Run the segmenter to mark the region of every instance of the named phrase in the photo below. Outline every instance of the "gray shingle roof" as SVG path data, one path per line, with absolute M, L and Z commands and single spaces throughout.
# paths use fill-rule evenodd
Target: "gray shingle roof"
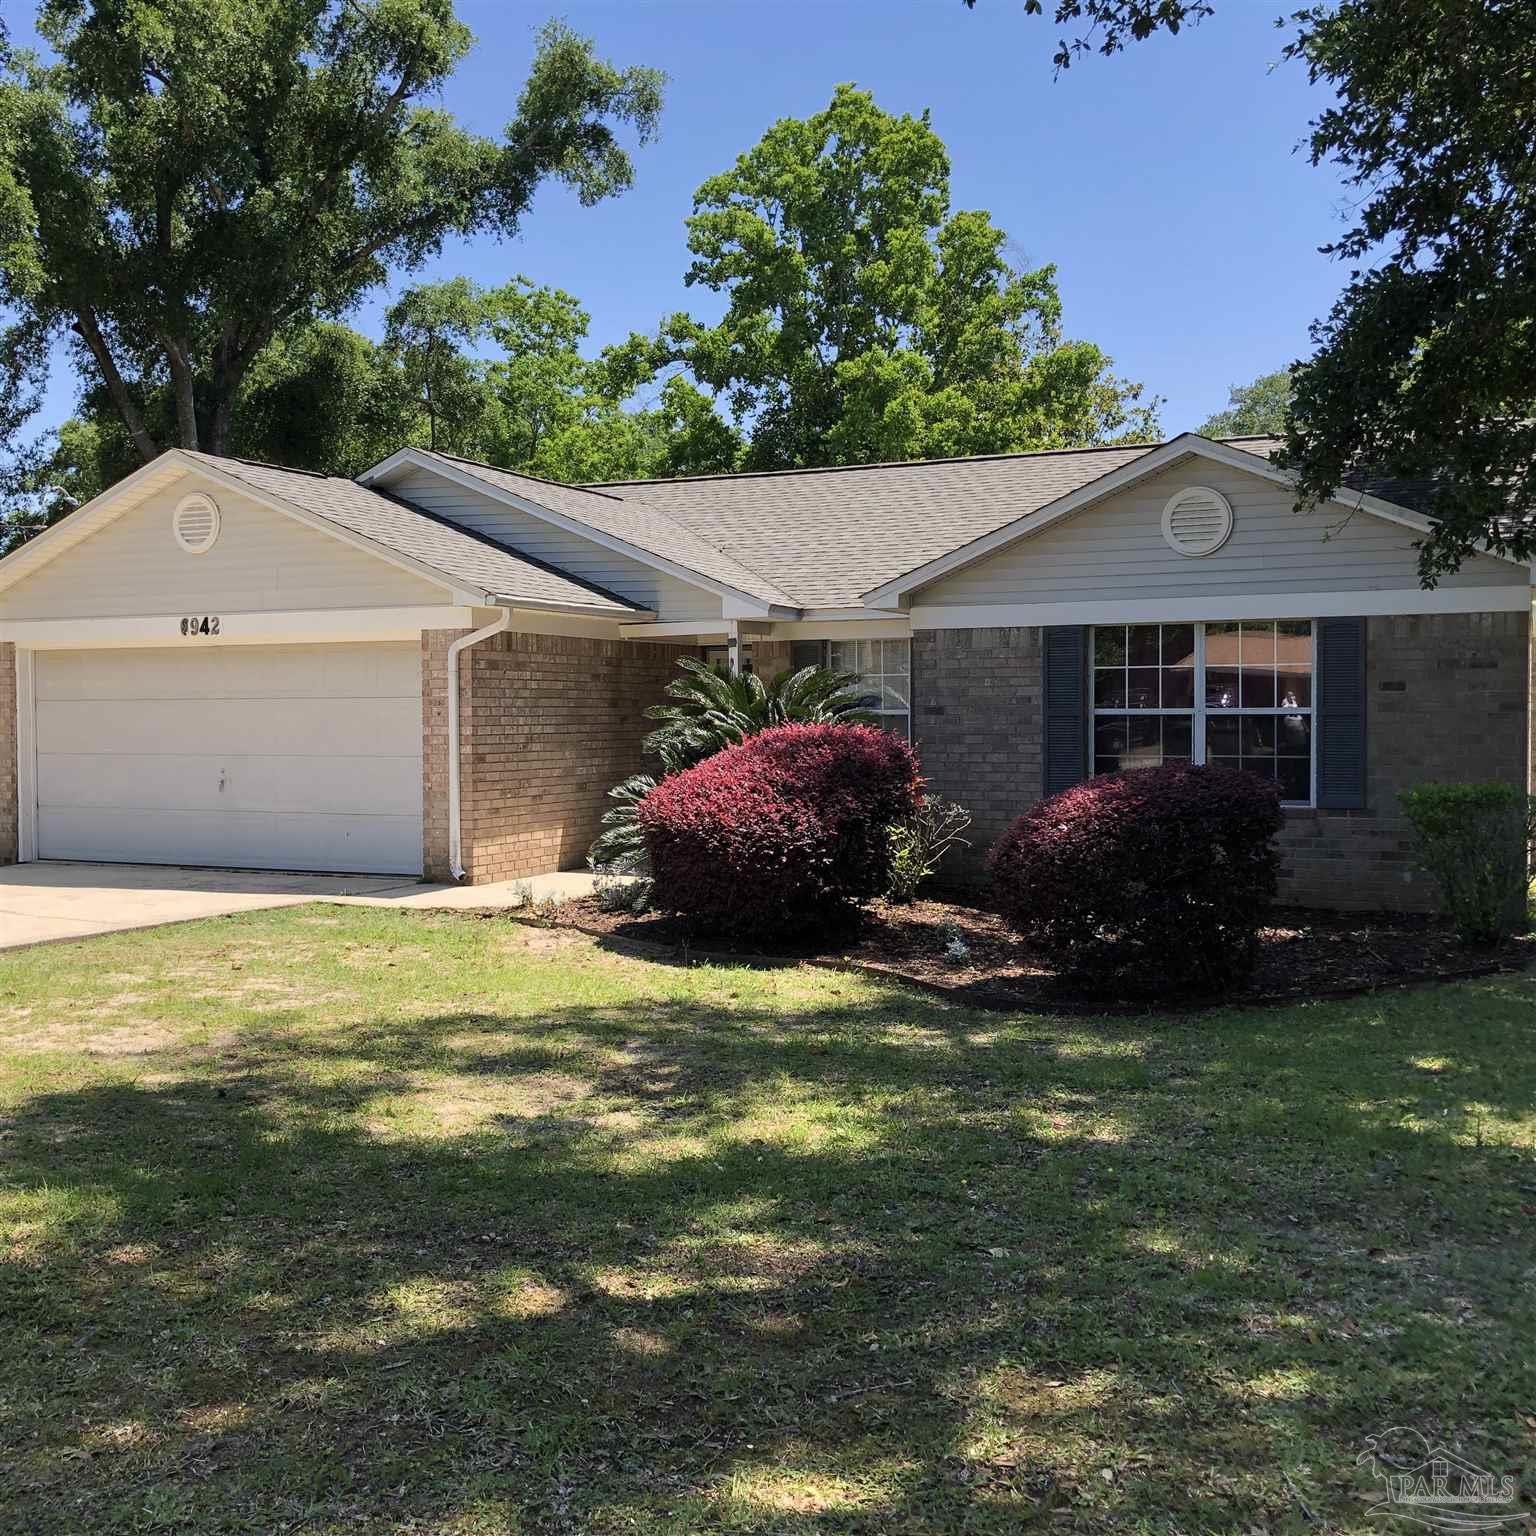
M 706 576 L 767 603 L 789 607 L 803 606 L 779 585 L 746 562 L 735 558 L 726 546 L 679 519 L 650 496 L 596 487 L 567 486 L 445 454 L 423 452 L 420 456 L 439 460 L 462 472 L 695 573 Z
M 939 461 L 625 483 L 602 488 L 624 497 L 626 505 L 641 500 L 748 567 L 769 571 L 800 608 L 857 607 L 863 594 L 1036 510 L 1150 452 L 1156 443 Z
M 264 494 L 273 496 L 432 569 L 452 580 L 495 597 L 534 607 L 546 605 L 620 615 L 636 612 L 635 605 L 477 535 L 440 520 L 385 494 L 351 480 L 187 451 L 187 458 L 202 461 Z

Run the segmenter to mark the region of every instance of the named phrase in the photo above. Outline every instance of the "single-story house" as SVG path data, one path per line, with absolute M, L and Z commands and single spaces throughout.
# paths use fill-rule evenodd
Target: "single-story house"
M 683 655 L 714 654 L 765 673 L 817 658 L 862 673 L 887 723 L 915 740 L 931 787 L 974 813 L 975 856 L 1029 803 L 1095 772 L 1182 758 L 1239 765 L 1278 780 L 1287 803 L 1285 895 L 1311 904 L 1411 908 L 1427 903 L 1396 804 L 1399 790 L 1427 779 L 1530 781 L 1532 569 L 1483 552 L 1431 591 L 1419 587 L 1414 544 L 1428 526 L 1409 494 L 1378 486 L 1299 515 L 1269 439 L 1213 441 L 1189 433 L 1162 444 L 579 487 L 546 482 L 437 452 L 403 449 L 353 480 L 170 450 L 0 562 L 0 860 L 87 860 L 414 874 L 484 883 L 580 865 L 614 782 L 640 766 L 644 717 Z

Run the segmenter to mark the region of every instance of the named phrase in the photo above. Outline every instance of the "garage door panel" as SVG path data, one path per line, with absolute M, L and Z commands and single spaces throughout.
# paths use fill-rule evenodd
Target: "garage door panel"
M 417 698 L 420 690 L 420 655 L 415 646 L 359 644 L 281 647 L 207 646 L 189 644 L 155 651 L 116 650 L 38 653 L 35 688 L 38 701 L 60 699 L 90 700 L 325 697 L 331 695 Z
M 40 810 L 100 809 L 170 811 L 282 812 L 343 815 L 357 810 L 362 785 L 370 814 L 410 815 L 418 813 L 422 794 L 420 757 L 224 755 L 183 754 L 113 758 L 111 773 L 105 773 L 96 754 L 39 754 Z
M 39 812 L 39 838 L 48 858 L 96 860 L 107 846 L 118 862 L 201 865 L 372 873 L 418 873 L 421 864 L 420 817 L 331 816 L 217 812 L 134 812 L 130 818 L 115 810 L 75 810 Z
M 420 653 L 415 645 L 346 644 L 296 647 L 198 647 L 39 653 L 35 667 L 39 853 L 41 857 L 419 874 L 422 866 L 422 807 Z
M 420 749 L 420 706 L 414 699 L 230 699 L 91 701 L 39 701 L 37 708 L 37 746 L 40 754 L 172 756 L 181 752 L 320 757 L 356 752 L 360 742 L 385 755 Z

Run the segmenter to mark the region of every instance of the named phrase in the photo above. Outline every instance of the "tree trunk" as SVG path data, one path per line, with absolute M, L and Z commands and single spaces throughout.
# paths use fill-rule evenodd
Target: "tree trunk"
M 184 449 L 198 450 L 201 444 L 197 418 L 193 373 L 184 343 L 165 336 L 163 340 L 175 395 L 178 430 L 178 445 Z
M 112 400 L 138 452 L 146 464 L 158 457 L 161 450 L 148 431 L 141 411 L 131 395 L 116 365 L 93 310 L 88 309 L 78 312 L 71 327 L 82 339 L 96 362 Z

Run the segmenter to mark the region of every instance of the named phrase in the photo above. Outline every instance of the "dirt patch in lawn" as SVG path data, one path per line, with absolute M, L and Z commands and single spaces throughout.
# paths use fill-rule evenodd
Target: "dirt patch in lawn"
M 980 905 L 930 899 L 905 905 L 877 901 L 861 911 L 846 930 L 777 945 L 698 934 L 686 920 L 665 914 L 608 913 L 588 897 L 559 907 L 553 921 L 592 934 L 647 945 L 674 956 L 831 962 L 899 977 L 975 1006 L 1102 1010 L 1116 1000 L 1075 990 L 1008 928 L 1000 916 Z M 1341 913 L 1279 908 L 1261 934 L 1259 962 L 1250 984 L 1221 1001 L 1258 1002 L 1348 995 L 1381 987 L 1469 976 L 1522 967 L 1536 960 L 1536 936 L 1517 935 L 1496 946 L 1470 948 L 1440 919 L 1413 915 Z

